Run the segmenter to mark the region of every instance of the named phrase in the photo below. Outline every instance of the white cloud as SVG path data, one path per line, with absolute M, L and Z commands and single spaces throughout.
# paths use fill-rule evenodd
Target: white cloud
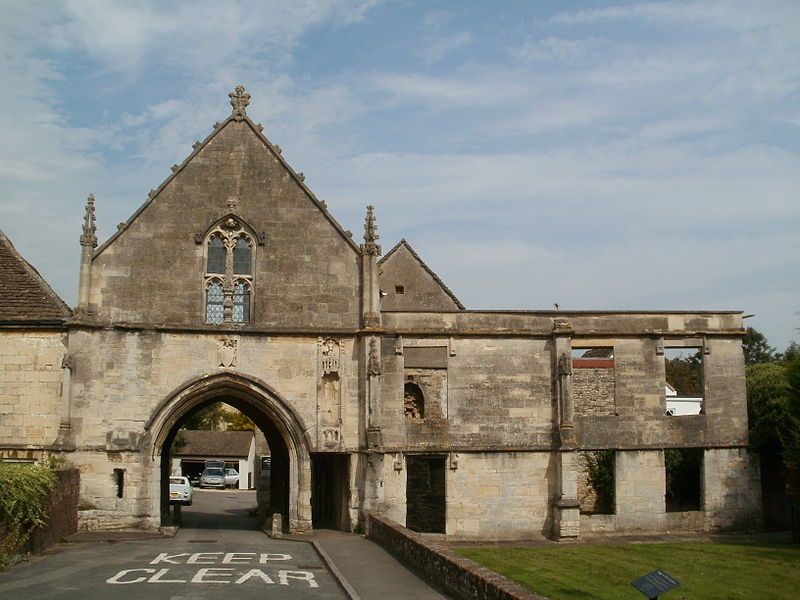
M 552 36 L 541 39 L 527 38 L 522 45 L 511 50 L 511 54 L 522 60 L 529 61 L 548 61 L 571 62 L 583 59 L 602 46 L 602 42 L 596 38 L 574 39 L 568 39 Z

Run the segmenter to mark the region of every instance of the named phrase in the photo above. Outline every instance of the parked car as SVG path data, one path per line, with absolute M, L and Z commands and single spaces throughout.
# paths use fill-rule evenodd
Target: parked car
M 170 490 L 170 502 L 192 506 L 193 498 L 193 490 L 188 478 L 183 476 L 174 476 L 169 478 Z
M 189 476 L 189 481 L 191 485 L 191 486 L 196 487 L 200 485 L 200 478 L 201 474 L 200 473 L 196 473 Z
M 223 469 L 217 468 L 206 468 L 203 472 L 200 479 L 200 488 L 216 488 L 225 489 L 225 475 Z
M 239 478 L 239 474 L 237 470 L 232 468 L 225 468 L 225 487 L 238 487 Z

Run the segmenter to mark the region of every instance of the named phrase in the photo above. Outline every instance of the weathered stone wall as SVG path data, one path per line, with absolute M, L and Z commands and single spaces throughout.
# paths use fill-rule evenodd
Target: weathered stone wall
M 620 451 L 615 453 L 615 501 L 616 531 L 621 532 L 632 532 L 637 531 L 652 532 L 662 530 L 665 520 L 665 495 L 666 485 L 664 455 L 663 451 Z
M 548 452 L 510 452 L 506 453 L 462 453 L 457 456 L 457 468 L 452 470 L 448 464 L 447 485 L 447 534 L 453 539 L 479 539 L 492 540 L 538 538 L 550 536 L 553 528 L 553 516 L 552 501 L 556 488 L 557 454 Z
M 90 303 L 96 308 L 98 319 L 122 322 L 198 326 L 204 325 L 204 245 L 195 243 L 195 234 L 203 235 L 212 224 L 232 212 L 245 221 L 258 234 L 265 232 L 265 243 L 255 247 L 253 322 L 241 328 L 277 327 L 307 330 L 311 328 L 338 330 L 357 327 L 360 307 L 360 262 L 357 250 L 334 225 L 285 166 L 273 149 L 267 146 L 246 121 L 230 121 L 209 140 L 142 209 L 107 247 L 93 258 Z
M 450 597 L 466 600 L 477 598 L 488 600 L 547 600 L 547 599 L 472 561 L 458 555 L 448 548 L 423 537 L 381 515 L 371 513 L 367 514 L 367 537 L 383 546 L 396 555 L 411 568 L 438 587 L 444 590 Z
M 0 447 L 23 447 L 46 448 L 55 443 L 58 434 L 61 417 L 61 394 L 65 371 L 61 367 L 66 348 L 64 342 L 65 334 L 59 331 L 8 330 L 0 332 Z
M 576 416 L 613 416 L 615 412 L 615 374 L 613 368 L 573 368 L 572 392 Z
M 82 468 L 82 527 L 126 527 L 142 525 L 157 526 L 160 475 L 149 446 L 157 432 L 146 434 L 145 425 L 163 401 L 187 384 L 218 373 L 238 373 L 262 381 L 281 396 L 298 417 L 300 429 L 309 432 L 313 452 L 317 447 L 339 451 L 359 449 L 359 382 L 354 338 L 342 339 L 338 388 L 342 421 L 337 442 L 321 440 L 317 423 L 322 376 L 318 369 L 318 339 L 293 336 L 216 335 L 202 333 L 182 334 L 147 331 L 72 330 L 69 349 L 74 359 L 73 379 L 72 434 L 77 449 L 75 462 Z M 220 339 L 224 338 L 237 340 L 235 365 L 220 367 Z M 126 496 L 117 499 L 113 473 L 115 468 L 126 469 Z
M 703 465 L 703 479 L 705 519 L 705 530 L 716 531 L 729 529 L 744 530 L 753 530 L 762 527 L 762 513 L 760 475 L 758 456 L 747 452 L 745 448 L 718 448 L 705 450 Z
M 433 275 L 424 268 L 420 262 L 419 258 L 414 256 L 407 246 L 401 242 L 399 246 L 380 263 L 379 284 L 385 295 L 382 299 L 381 308 L 385 311 L 430 310 L 452 311 L 460 309 L 453 299 L 443 288 L 441 283 L 435 279 Z

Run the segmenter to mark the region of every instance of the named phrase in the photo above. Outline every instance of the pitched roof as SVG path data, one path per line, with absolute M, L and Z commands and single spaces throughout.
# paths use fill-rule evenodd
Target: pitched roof
M 11 324 L 62 324 L 71 314 L 69 307 L 52 289 L 33 266 L 22 257 L 5 234 L 0 229 L 0 323 Z
M 414 250 L 404 237 L 377 262 L 379 266 L 383 264 L 397 251 L 404 246 L 413 257 L 420 265 L 434 280 L 453 301 L 460 310 L 465 310 L 465 307 L 455 295 L 444 283 L 439 277 L 420 257 Z
M 223 457 L 247 457 L 254 437 L 254 431 L 220 431 L 198 430 L 182 430 L 180 434 L 184 442 L 183 446 L 173 454 L 177 456 L 199 456 L 208 458 Z
M 214 123 L 212 132 L 202 142 L 198 141 L 192 146 L 193 150 L 184 160 L 181 164 L 173 165 L 171 174 L 155 189 L 151 189 L 146 200 L 108 239 L 97 248 L 93 255 L 92 261 L 108 248 L 110 244 L 126 230 L 147 207 L 190 162 L 226 127 L 231 123 L 242 122 L 246 123 L 259 140 L 268 149 L 305 193 L 310 200 L 323 214 L 327 220 L 357 254 L 361 254 L 361 249 L 352 237 L 352 233 L 344 229 L 329 211 L 325 202 L 318 199 L 312 191 L 305 183 L 305 177 L 303 173 L 296 172 L 283 156 L 280 147 L 272 143 L 263 132 L 263 125 L 254 122 L 242 109 L 240 113 L 234 112 L 221 122 Z

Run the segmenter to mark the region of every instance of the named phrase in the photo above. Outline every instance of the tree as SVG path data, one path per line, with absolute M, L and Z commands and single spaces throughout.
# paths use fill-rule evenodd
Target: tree
M 787 387 L 787 421 L 781 432 L 781 440 L 783 447 L 783 453 L 784 463 L 796 476 L 800 475 L 800 357 L 796 357 L 786 362 L 785 371 Z
M 781 438 L 789 417 L 789 406 L 788 401 L 789 387 L 785 363 L 766 363 L 764 364 L 754 364 L 747 367 L 746 375 L 750 446 L 752 450 L 764 455 L 781 456 L 783 448 Z
M 680 356 L 673 358 L 666 358 L 665 362 L 666 380 L 677 392 L 680 396 L 691 397 L 703 397 L 702 372 L 702 360 L 701 351 L 699 350 L 689 356 Z
M 215 430 L 219 431 L 224 430 L 255 430 L 255 424 L 245 415 L 239 411 L 230 407 L 223 403 L 218 402 L 207 406 L 199 410 L 187 418 L 182 425 L 182 429 L 195 430 Z
M 769 344 L 765 335 L 752 327 L 748 327 L 742 342 L 746 365 L 760 364 L 765 363 L 774 362 L 778 357 L 776 350 Z

